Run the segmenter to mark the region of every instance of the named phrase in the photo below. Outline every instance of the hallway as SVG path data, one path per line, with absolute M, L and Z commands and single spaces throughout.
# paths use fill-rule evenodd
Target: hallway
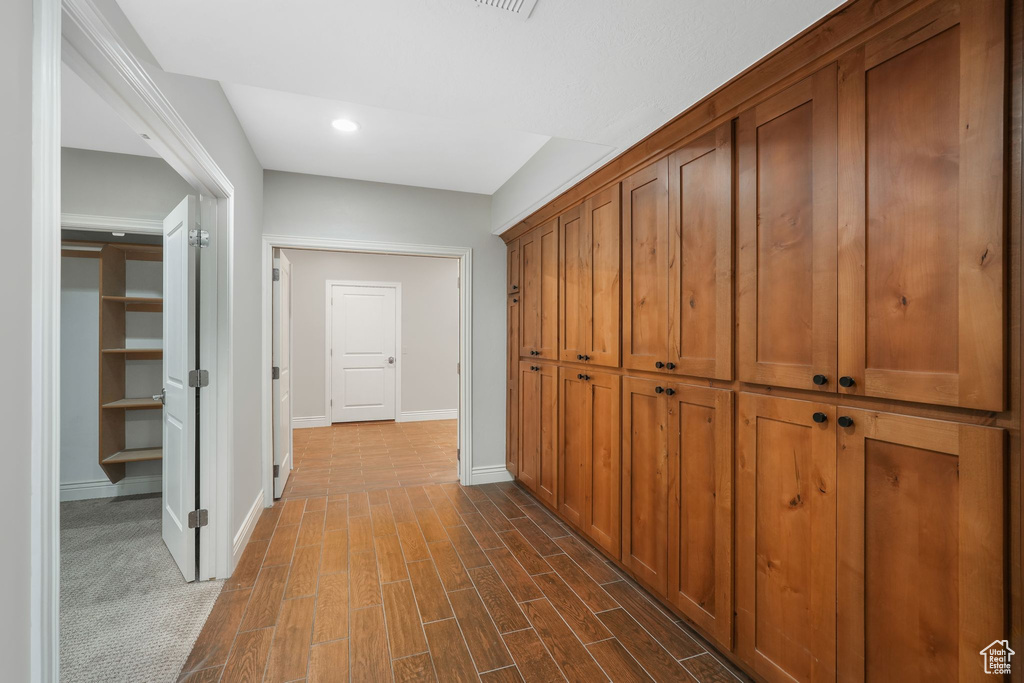
M 296 466 L 283 500 L 264 512 L 234 575 L 227 583 L 179 678 L 194 683 L 217 681 L 462 681 L 647 680 L 734 681 L 738 680 L 682 626 L 513 483 L 460 487 L 455 474 L 455 422 L 346 424 L 295 432 Z

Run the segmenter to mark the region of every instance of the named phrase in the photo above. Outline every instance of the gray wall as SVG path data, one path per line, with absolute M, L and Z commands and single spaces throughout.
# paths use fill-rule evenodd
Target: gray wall
M 480 195 L 271 171 L 264 172 L 264 232 L 269 234 L 468 247 L 473 248 L 473 443 L 475 467 L 500 466 L 504 464 L 505 284 L 505 249 L 501 239 L 490 234 L 490 197 Z
M 5 252 L 10 256 L 2 271 L 3 290 L 11 294 L 0 298 L 0 317 L 4 322 L 4 332 L 0 336 L 0 350 L 8 365 L 5 381 L 12 390 L 0 393 L 0 428 L 3 438 L 5 493 L 0 498 L 0 519 L 21 521 L 4 525 L 4 555 L 0 561 L 0 660 L 3 664 L 3 677 L 13 681 L 30 680 L 29 597 L 30 525 L 26 523 L 30 502 L 31 478 L 31 410 L 28 398 L 31 378 L 31 302 L 27 286 L 31 279 L 31 170 L 32 110 L 31 102 L 32 66 L 33 9 L 31 0 L 8 0 L 0 4 L 0 87 L 5 102 L 0 108 L 0 205 L 4 209 L 3 230 Z
M 61 211 L 65 213 L 162 220 L 188 194 L 195 194 L 194 190 L 163 159 L 69 148 L 61 148 Z
M 401 384 L 401 412 L 457 409 L 459 393 L 457 366 L 459 355 L 458 261 L 454 259 L 370 254 L 359 254 L 289 249 L 284 252 L 292 264 L 292 316 L 293 328 L 292 395 L 294 417 L 330 417 L 325 401 L 327 373 L 326 358 L 326 281 L 331 280 L 398 282 L 402 284 L 401 319 L 402 348 L 400 352 Z

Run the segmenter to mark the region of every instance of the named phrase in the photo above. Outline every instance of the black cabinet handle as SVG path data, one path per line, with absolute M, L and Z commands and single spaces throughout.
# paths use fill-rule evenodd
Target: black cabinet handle
M 518 299 L 517 298 L 513 298 L 512 301 L 514 303 L 518 303 Z
M 584 375 L 582 374 L 578 374 L 577 377 L 578 379 L 582 380 L 584 377 Z
M 673 389 L 671 388 L 667 388 L 669 389 L 666 389 L 666 394 L 670 396 L 674 395 L 677 392 Z
M 675 369 L 676 365 L 674 363 L 670 362 L 666 363 L 666 368 L 670 370 Z
M 583 355 L 582 359 L 585 361 L 589 361 L 590 359 L 591 358 L 587 355 Z
M 815 412 L 812 416 L 813 421 L 816 423 L 823 423 L 827 421 L 827 415 L 822 412 Z
M 583 360 L 583 358 L 584 358 L 582 354 L 577 354 L 577 360 Z
M 590 379 L 589 375 L 582 375 L 582 379 L 585 381 L 589 381 Z
M 518 285 L 513 284 L 512 287 L 513 290 L 518 290 Z
M 541 367 L 537 366 L 531 366 L 531 370 L 535 371 L 539 371 Z
M 824 385 L 828 383 L 828 379 L 825 375 L 817 374 L 813 376 L 812 380 L 814 384 L 820 386 Z
M 852 377 L 848 376 L 843 376 L 838 380 L 841 387 L 847 388 L 851 387 L 855 385 L 855 381 Z
M 655 389 L 655 393 L 660 394 L 664 392 L 665 391 L 663 387 L 659 386 L 656 386 Z
M 666 367 L 664 366 L 666 365 L 663 362 L 659 361 L 656 362 L 655 363 L 655 367 L 659 369 Z
M 853 426 L 854 422 L 853 419 L 847 416 L 840 416 L 837 421 L 839 426 L 845 428 Z

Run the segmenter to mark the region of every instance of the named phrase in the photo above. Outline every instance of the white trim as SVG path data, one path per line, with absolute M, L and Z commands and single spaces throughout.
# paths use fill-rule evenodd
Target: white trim
M 512 475 L 506 468 L 504 464 L 500 465 L 473 468 L 470 485 L 478 485 L 483 484 L 513 481 Z
M 233 564 L 237 565 L 242 553 L 252 534 L 264 508 L 263 501 L 264 495 L 264 491 L 260 490 L 257 495 L 246 516 L 245 520 L 233 538 L 232 548 Z
M 60 484 L 60 498 L 61 502 L 142 494 L 158 492 L 162 491 L 162 475 L 147 475 L 126 477 L 116 483 L 111 483 L 109 479 L 68 482 Z
M 450 247 L 431 245 L 409 244 L 265 234 L 262 238 L 262 289 L 263 309 L 262 356 L 267 369 L 272 365 L 272 320 L 271 273 L 274 248 L 314 249 L 324 251 L 431 256 L 457 258 L 459 262 L 460 295 L 460 385 L 458 439 L 460 451 L 459 478 L 462 485 L 469 485 L 472 479 L 472 321 L 472 249 L 467 247 Z M 265 505 L 272 505 L 272 469 L 273 457 L 272 416 L 272 384 L 270 372 L 264 372 L 262 383 L 262 455 Z
M 61 227 L 70 229 L 107 232 L 114 231 L 144 234 L 163 235 L 163 226 L 161 220 L 80 214 L 61 213 Z
M 452 409 L 425 410 L 419 411 L 402 411 L 398 418 L 397 422 L 411 422 L 458 419 L 458 408 Z
M 324 407 L 330 421 L 334 423 L 333 400 L 333 296 L 332 287 L 337 286 L 390 288 L 395 289 L 395 363 L 394 419 L 398 422 L 401 411 L 402 342 L 401 326 L 402 314 L 402 284 L 397 282 L 336 280 L 325 280 L 325 287 L 325 398 Z
M 315 428 L 322 427 L 327 427 L 331 426 L 331 422 L 329 418 L 325 416 L 308 416 L 306 417 L 293 417 L 292 423 L 293 429 Z

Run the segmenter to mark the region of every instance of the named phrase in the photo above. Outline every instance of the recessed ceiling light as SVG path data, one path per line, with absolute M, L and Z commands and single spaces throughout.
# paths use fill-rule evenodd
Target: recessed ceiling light
M 124 237 L 126 233 L 122 232 L 111 232 L 112 236 L 117 237 Z
M 349 133 L 357 131 L 359 129 L 359 125 L 355 122 L 348 119 L 341 118 L 333 121 L 332 126 L 339 131 Z

